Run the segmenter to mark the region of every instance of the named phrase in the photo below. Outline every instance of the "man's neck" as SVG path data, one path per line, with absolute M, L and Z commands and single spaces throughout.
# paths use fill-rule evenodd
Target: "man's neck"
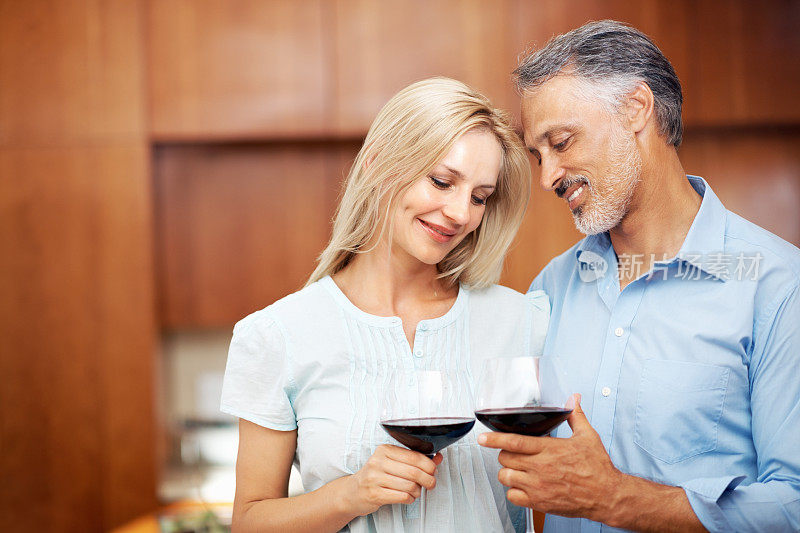
M 655 154 L 642 169 L 642 179 L 638 184 L 627 215 L 618 226 L 609 231 L 609 235 L 615 251 L 620 260 L 620 289 L 651 269 L 654 262 L 674 257 L 680 249 L 699 209 L 702 199 L 688 181 L 674 148 L 664 147 Z

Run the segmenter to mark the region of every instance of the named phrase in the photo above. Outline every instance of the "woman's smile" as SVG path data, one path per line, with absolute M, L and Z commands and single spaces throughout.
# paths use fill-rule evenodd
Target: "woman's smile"
M 457 233 L 457 230 L 453 230 L 425 221 L 420 218 L 415 219 L 420 222 L 420 226 L 425 232 L 429 234 L 432 239 L 439 243 L 449 243 Z

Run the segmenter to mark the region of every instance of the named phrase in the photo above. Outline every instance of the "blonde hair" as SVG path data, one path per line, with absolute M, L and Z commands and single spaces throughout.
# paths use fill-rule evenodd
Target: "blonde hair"
M 343 194 L 334 218 L 331 240 L 320 256 L 318 265 L 306 285 L 344 269 L 356 254 L 367 252 L 367 243 L 380 241 L 387 232 L 387 223 L 396 203 L 415 181 L 426 176 L 446 155 L 460 136 L 475 129 L 492 133 L 502 147 L 503 159 L 496 189 L 488 199 L 481 224 L 449 253 L 438 265 L 439 277 L 475 288 L 487 287 L 499 281 L 504 258 L 523 219 L 530 193 L 530 168 L 525 148 L 512 127 L 507 113 L 492 107 L 488 99 L 463 83 L 449 78 L 437 77 L 417 82 L 403 89 L 390 99 L 375 119 L 345 181 Z

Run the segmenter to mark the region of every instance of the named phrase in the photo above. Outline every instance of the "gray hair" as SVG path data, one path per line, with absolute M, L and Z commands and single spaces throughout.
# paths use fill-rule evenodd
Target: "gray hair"
M 681 112 L 683 98 L 679 80 L 672 66 L 653 41 L 640 31 L 626 24 L 611 20 L 605 20 L 588 23 L 578 28 L 553 38 L 541 49 L 526 56 L 514 72 L 517 88 L 522 92 L 532 89 L 561 73 L 575 75 L 585 83 L 582 91 L 616 109 L 637 84 L 643 82 L 649 86 L 653 94 L 655 111 L 659 127 L 659 133 L 667 138 L 667 142 L 677 147 L 681 144 L 683 131 Z

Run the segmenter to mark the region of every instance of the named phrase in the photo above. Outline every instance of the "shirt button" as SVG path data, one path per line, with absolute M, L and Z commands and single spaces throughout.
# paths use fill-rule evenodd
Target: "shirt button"
M 423 353 L 421 349 L 417 349 L 414 353 L 417 357 L 422 357 Z
M 608 387 L 603 387 L 601 391 L 601 392 L 604 397 L 608 397 L 611 393 L 611 389 Z
M 621 337 L 622 336 L 624 332 L 623 328 L 619 327 L 617 328 L 616 328 L 614 332 L 617 337 Z
M 417 411 L 416 407 L 413 407 L 413 406 L 409 408 L 409 412 L 412 414 L 415 414 Z

